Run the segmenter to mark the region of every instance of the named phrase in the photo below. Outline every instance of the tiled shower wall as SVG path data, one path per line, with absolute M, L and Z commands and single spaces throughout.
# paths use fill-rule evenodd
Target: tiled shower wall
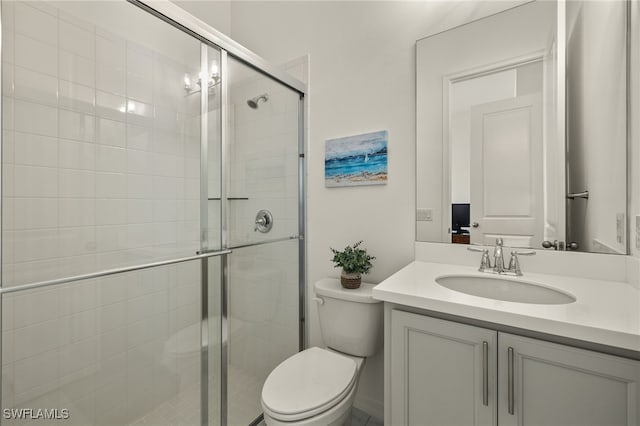
M 3 6 L 3 226 L 4 230 L 3 285 L 7 286 L 93 271 L 124 264 L 134 264 L 177 253 L 192 254 L 197 246 L 199 223 L 199 140 L 200 106 L 199 93 L 187 97 L 183 81 L 185 75 L 196 76 L 199 65 L 199 43 L 191 39 L 195 56 L 185 65 L 41 2 L 33 3 L 4 1 Z
M 229 197 L 249 198 L 229 202 L 229 224 L 231 245 L 238 245 L 298 235 L 298 130 L 299 98 L 296 92 L 264 76 L 248 71 L 245 66 L 233 62 L 230 66 L 231 81 L 229 86 L 231 140 L 228 152 L 229 181 L 228 186 Z M 254 230 L 255 214 L 262 209 L 268 209 L 274 216 L 274 226 L 269 233 L 263 234 Z M 260 101 L 257 109 L 249 108 L 247 100 L 266 93 L 270 98 L 267 102 Z
M 199 222 L 199 166 L 200 94 L 188 95 L 184 88 L 184 74 L 196 76 L 199 65 L 199 43 L 190 38 L 180 62 L 42 2 L 35 3 L 2 1 L 3 59 L 3 287 L 95 271 L 125 264 L 137 264 L 177 254 L 192 255 L 197 250 Z M 184 264 L 3 296 L 2 407 L 68 408 L 72 417 L 65 424 L 125 424 L 136 420 L 162 404 L 175 399 L 199 383 L 199 358 L 175 355 L 173 346 L 198 347 L 199 334 L 178 334 L 200 320 L 200 262 Z M 199 424 L 198 401 L 187 401 L 186 423 Z
M 71 419 L 60 424 L 84 425 L 127 425 L 170 402 L 176 415 L 182 395 L 192 393 L 198 396 L 200 365 L 198 356 L 184 356 L 175 351 L 190 349 L 197 353 L 199 334 L 189 335 L 180 332 L 198 324 L 200 302 L 199 262 L 137 272 L 31 292 L 5 296 L 3 306 L 3 383 L 2 408 L 67 408 Z M 183 424 L 199 424 L 199 400 L 183 401 Z M 2 424 L 31 424 L 27 421 L 6 421 Z M 161 424 L 172 425 L 171 420 Z

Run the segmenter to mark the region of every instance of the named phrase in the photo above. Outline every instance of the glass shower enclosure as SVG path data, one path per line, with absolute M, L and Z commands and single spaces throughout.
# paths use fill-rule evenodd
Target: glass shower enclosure
M 0 1 L 2 26 L 1 251 L 1 425 L 51 424 L 70 425 L 255 425 L 261 415 L 260 396 L 262 384 L 275 365 L 303 347 L 304 337 L 304 109 L 305 85 L 167 1 L 46 1 Z

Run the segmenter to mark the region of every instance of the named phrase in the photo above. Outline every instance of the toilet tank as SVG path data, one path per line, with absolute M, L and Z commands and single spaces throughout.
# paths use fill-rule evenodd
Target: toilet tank
M 376 353 L 381 348 L 383 329 L 383 303 L 372 298 L 372 290 L 375 284 L 362 283 L 361 287 L 353 290 L 342 288 L 339 279 L 327 279 L 316 282 L 314 286 L 318 304 L 318 311 L 322 335 L 325 343 L 328 347 L 344 353 L 361 357 L 367 357 Z

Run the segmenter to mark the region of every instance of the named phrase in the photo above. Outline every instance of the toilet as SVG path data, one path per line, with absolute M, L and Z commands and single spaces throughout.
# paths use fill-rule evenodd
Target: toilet
M 382 340 L 383 305 L 372 297 L 373 284 L 362 283 L 359 289 L 352 290 L 342 289 L 339 279 L 323 279 L 314 284 L 318 309 L 322 336 L 329 349 L 311 347 L 286 359 L 271 372 L 263 385 L 261 401 L 266 426 L 342 426 L 349 420 L 360 374 L 364 366 L 366 357 L 374 355 L 380 348 Z
M 178 330 L 168 338 L 163 347 L 162 362 L 167 371 L 177 378 L 178 393 L 193 386 L 197 381 L 193 374 L 189 374 L 189 371 L 199 366 L 201 350 L 200 322 L 196 322 L 184 328 Z

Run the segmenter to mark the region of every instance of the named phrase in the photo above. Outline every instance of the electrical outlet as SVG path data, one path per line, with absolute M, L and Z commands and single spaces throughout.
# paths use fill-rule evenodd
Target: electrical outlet
M 623 213 L 617 213 L 616 216 L 616 230 L 617 242 L 621 244 L 622 243 L 623 243 L 625 224 L 625 214 Z
M 433 219 L 433 209 L 418 208 L 416 212 L 416 220 L 419 221 L 432 221 Z
M 639 249 L 640 249 L 640 215 L 636 215 L 638 216 L 635 216 L 635 225 L 636 243 L 636 248 Z

